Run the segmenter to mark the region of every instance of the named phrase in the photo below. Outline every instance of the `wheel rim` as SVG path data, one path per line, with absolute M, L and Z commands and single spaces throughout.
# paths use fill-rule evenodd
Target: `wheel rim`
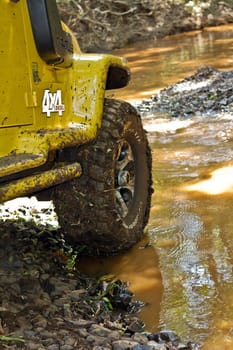
M 134 198 L 135 186 L 135 161 L 131 146 L 126 140 L 125 140 L 118 143 L 118 147 L 116 159 L 115 174 L 115 188 L 116 206 L 119 213 L 124 219 L 128 214 Z

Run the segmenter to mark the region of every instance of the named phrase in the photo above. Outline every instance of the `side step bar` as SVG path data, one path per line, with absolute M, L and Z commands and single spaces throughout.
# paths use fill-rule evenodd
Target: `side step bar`
M 31 195 L 42 190 L 50 187 L 70 180 L 74 178 L 82 176 L 82 171 L 80 163 L 74 163 L 40 173 L 17 180 L 11 182 L 0 186 L 0 203 L 13 199 L 17 197 L 21 197 Z
M 17 172 L 23 171 L 29 169 L 37 167 L 45 163 L 47 158 L 47 154 L 46 156 L 42 154 L 19 154 L 15 155 L 9 155 L 6 157 L 0 158 L 0 177 L 2 177 L 13 174 Z

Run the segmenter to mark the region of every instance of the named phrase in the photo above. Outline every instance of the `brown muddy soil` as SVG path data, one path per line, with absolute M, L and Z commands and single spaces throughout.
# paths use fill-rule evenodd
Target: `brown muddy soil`
M 126 284 L 110 276 L 103 276 L 99 280 L 82 275 L 78 270 L 78 252 L 66 243 L 60 231 L 49 226 L 41 225 L 21 220 L 16 221 L 10 220 L 1 223 L 0 230 L 1 239 L 0 244 L 0 349 L 57 350 L 87 349 L 102 350 L 112 349 L 119 350 L 131 349 L 184 350 L 198 350 L 199 345 L 191 342 L 185 343 L 175 334 L 171 331 L 163 331 L 159 333 L 147 333 L 142 322 L 134 314 L 142 304 L 133 300 L 132 294 L 128 289 Z M 21 211 L 28 209 L 21 206 Z
M 233 22 L 233 0 L 221 1 L 215 0 L 202 2 L 202 6 L 197 5 L 192 0 L 184 6 L 184 1 L 158 0 L 136 1 L 130 0 L 84 0 L 76 1 L 72 0 L 70 1 L 60 1 L 59 7 L 62 20 L 70 27 L 75 34 L 82 50 L 88 52 L 109 51 L 117 48 L 121 48 L 138 41 L 155 40 L 171 34 L 198 29 L 208 26 L 214 26 Z

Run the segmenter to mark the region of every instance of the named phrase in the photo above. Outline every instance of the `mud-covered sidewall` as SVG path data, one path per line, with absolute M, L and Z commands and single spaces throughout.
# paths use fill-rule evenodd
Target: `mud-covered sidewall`
M 147 223 L 149 214 L 152 189 L 151 170 L 151 155 L 145 131 L 143 129 L 141 120 L 136 111 L 130 104 L 120 101 L 106 99 L 105 101 L 102 125 L 94 142 L 77 150 L 70 150 L 76 153 L 77 160 L 81 162 L 83 173 L 81 177 L 68 183 L 57 186 L 53 194 L 53 199 L 62 229 L 67 239 L 76 244 L 82 244 L 86 246 L 90 254 L 112 254 L 130 247 L 142 237 L 144 228 Z M 116 160 L 118 149 L 118 144 L 124 140 L 129 143 L 134 155 L 136 177 L 135 182 L 135 197 L 126 217 L 121 216 L 116 204 L 115 182 Z

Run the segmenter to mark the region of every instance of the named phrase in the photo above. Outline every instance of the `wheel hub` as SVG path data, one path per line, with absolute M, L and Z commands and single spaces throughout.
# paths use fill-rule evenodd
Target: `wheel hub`
M 118 176 L 118 182 L 119 186 L 127 186 L 129 184 L 130 178 L 130 174 L 129 172 L 124 170 L 120 170 Z
M 118 148 L 116 160 L 115 175 L 115 186 L 116 206 L 119 213 L 123 218 L 127 216 L 128 212 L 134 197 L 135 177 L 135 162 L 131 146 L 126 140 L 124 140 L 118 144 Z

